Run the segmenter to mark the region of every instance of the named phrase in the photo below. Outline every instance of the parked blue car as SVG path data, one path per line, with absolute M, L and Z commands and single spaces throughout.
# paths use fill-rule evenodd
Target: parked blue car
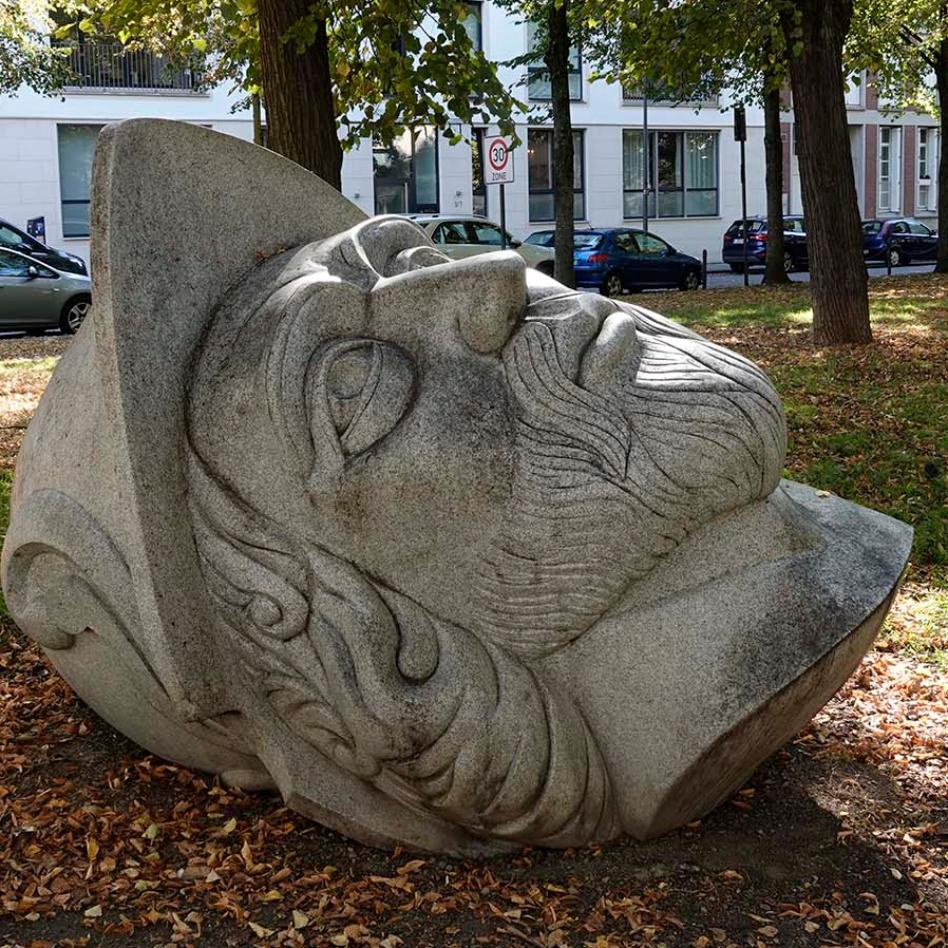
M 625 228 L 608 228 L 574 233 L 574 269 L 577 288 L 596 289 L 609 296 L 650 288 L 668 288 L 697 289 L 701 284 L 701 262 L 694 257 L 681 253 L 661 238 L 649 232 Z
M 747 268 L 766 265 L 768 238 L 768 225 L 765 216 L 748 217 L 745 227 L 741 220 L 734 221 L 723 235 L 722 259 L 736 273 L 743 273 L 746 247 Z M 800 215 L 784 215 L 784 268 L 786 272 L 809 269 L 805 221 Z
M 906 218 L 863 221 L 863 249 L 865 261 L 878 260 L 891 263 L 891 266 L 903 266 L 914 260 L 936 260 L 938 239 L 937 234 L 921 222 Z

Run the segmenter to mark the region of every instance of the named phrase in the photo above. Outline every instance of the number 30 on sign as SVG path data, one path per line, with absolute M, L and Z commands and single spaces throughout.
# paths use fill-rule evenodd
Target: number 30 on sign
M 514 169 L 512 149 L 507 141 L 503 138 L 498 137 L 489 140 L 487 144 L 486 153 L 487 158 L 485 180 L 485 184 L 505 184 L 514 182 Z

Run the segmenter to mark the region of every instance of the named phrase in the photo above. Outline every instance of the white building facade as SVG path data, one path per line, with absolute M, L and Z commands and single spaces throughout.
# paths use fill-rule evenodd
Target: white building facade
M 250 112 L 230 113 L 235 99 L 220 88 L 203 95 L 182 90 L 106 87 L 68 90 L 58 97 L 43 97 L 23 88 L 16 97 L 0 97 L 0 217 L 24 230 L 29 219 L 45 218 L 46 243 L 89 260 L 89 194 L 93 153 L 98 132 L 105 124 L 129 118 L 142 117 L 175 119 L 202 125 L 252 141 L 253 129 Z
M 23 229 L 29 219 L 45 218 L 46 242 L 88 259 L 88 206 L 92 155 L 97 131 L 106 123 L 133 117 L 159 117 L 187 121 L 250 140 L 253 132 L 249 110 L 233 111 L 237 99 L 224 88 L 195 92 L 189 73 L 157 70 L 142 52 L 125 58 L 104 56 L 91 46 L 77 62 L 84 84 L 55 97 L 43 97 L 23 88 L 18 96 L 0 98 L 0 217 Z M 707 249 L 710 261 L 719 261 L 723 231 L 741 215 L 740 150 L 733 133 L 733 114 L 724 98 L 719 102 L 676 105 L 651 100 L 648 105 L 649 228 L 679 249 L 697 255 Z M 614 85 L 591 80 L 580 49 L 574 52 L 572 119 L 575 131 L 574 193 L 577 227 L 642 226 L 645 176 L 644 102 Z M 343 192 L 368 213 L 384 212 L 461 214 L 480 213 L 499 219 L 499 186 L 480 185 L 478 153 L 465 142 L 454 146 L 432 129 L 420 129 L 383 148 L 366 139 L 344 157 Z M 552 129 L 546 113 L 544 81 L 504 68 L 502 78 L 535 108 L 517 125 L 521 144 L 514 151 L 515 182 L 506 186 L 506 227 L 517 238 L 552 227 Z M 531 42 L 530 29 L 492 2 L 472 3 L 470 24 L 488 57 L 500 63 L 522 54 Z M 747 109 L 747 205 L 749 214 L 765 213 L 763 122 L 761 110 Z M 464 129 L 464 135 L 483 143 L 496 129 Z M 788 185 L 788 203 L 793 207 L 793 187 Z
M 892 104 L 881 100 L 871 83 L 864 81 L 850 85 L 846 97 L 850 143 L 858 201 L 863 219 L 914 218 L 937 230 L 938 167 L 941 145 L 940 129 L 934 116 L 923 113 L 898 111 Z M 784 114 L 783 130 L 785 165 L 784 186 L 786 207 L 790 213 L 803 214 L 802 192 L 794 139 L 792 111 Z

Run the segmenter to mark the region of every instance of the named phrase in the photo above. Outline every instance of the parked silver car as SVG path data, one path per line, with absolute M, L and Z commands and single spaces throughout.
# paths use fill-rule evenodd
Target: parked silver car
M 91 305 L 91 279 L 87 276 L 58 270 L 16 251 L 0 248 L 0 329 L 16 329 L 38 334 L 54 326 L 69 334 L 76 332 L 88 313 Z
M 410 219 L 420 226 L 440 250 L 453 259 L 460 259 L 481 253 L 500 250 L 503 245 L 503 236 L 500 226 L 480 217 L 460 215 L 410 215 Z M 517 251 L 527 264 L 548 275 L 553 276 L 554 252 L 547 248 L 523 243 L 507 234 L 507 246 Z

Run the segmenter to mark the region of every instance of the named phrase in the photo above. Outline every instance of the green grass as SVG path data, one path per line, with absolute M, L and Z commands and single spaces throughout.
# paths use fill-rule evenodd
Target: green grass
M 0 380 L 11 380 L 25 373 L 41 373 L 50 374 L 58 361 L 60 356 L 45 356 L 34 358 L 17 358 L 0 360 Z
M 651 295 L 631 299 L 675 318 L 684 325 L 736 329 L 746 326 L 780 328 L 808 328 L 813 321 L 808 284 L 801 281 L 778 287 L 722 288 L 703 292 Z M 922 328 L 948 334 L 945 312 L 948 304 L 948 283 L 943 278 L 927 275 L 872 280 L 870 284 L 870 317 L 875 325 L 893 328 Z
M 790 430 L 789 475 L 911 522 L 916 530 L 914 561 L 923 564 L 948 564 L 948 470 L 948 385 L 920 372 L 912 362 L 895 362 L 876 352 L 858 361 L 843 355 L 802 365 L 786 366 L 773 362 L 767 368 L 784 400 Z

